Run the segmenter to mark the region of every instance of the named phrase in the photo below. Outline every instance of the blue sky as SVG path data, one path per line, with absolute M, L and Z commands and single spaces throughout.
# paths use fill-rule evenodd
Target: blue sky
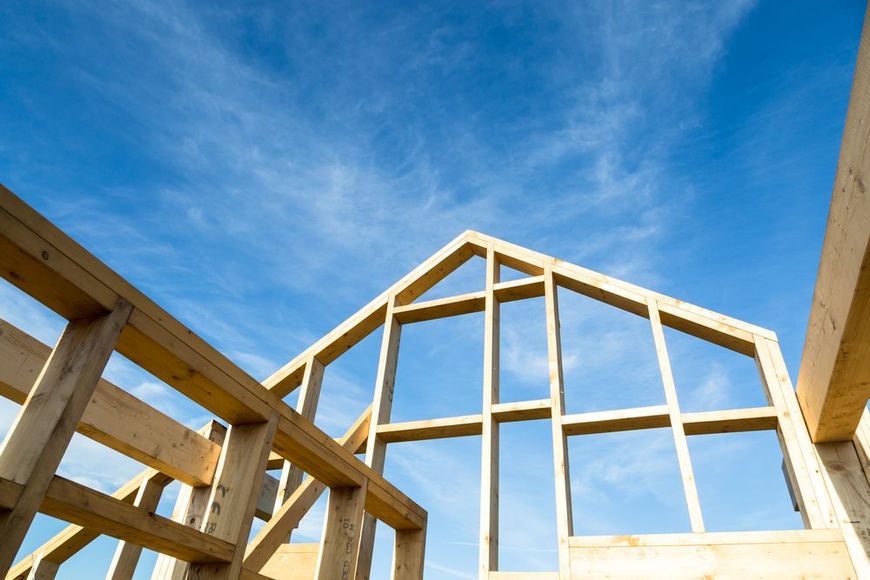
M 83 2 L 9 1 L 0 6 L 0 180 L 256 377 L 266 377 L 464 229 L 475 229 L 775 330 L 795 380 L 830 195 L 864 8 L 856 1 L 560 2 L 307 3 Z M 572 438 L 570 445 L 577 534 L 688 531 L 671 435 L 664 431 Z M 646 321 L 561 293 L 568 410 L 574 412 L 663 402 Z M 478 530 L 479 439 L 470 438 L 391 446 L 386 475 L 431 512 L 426 578 L 473 578 Z M 692 437 L 690 447 L 709 529 L 771 529 L 801 526 L 788 507 L 773 434 Z M 400 421 L 480 412 L 482 316 L 426 323 L 404 330 L 394 417 Z M 509 570 L 555 569 L 554 501 L 548 423 L 505 426 L 502 461 L 502 569 Z M 764 402 L 752 361 L 671 332 L 667 336 L 682 406 L 689 410 L 755 405 Z M 543 398 L 547 392 L 543 306 L 535 301 L 504 306 L 502 381 L 505 401 Z M 327 369 L 318 425 L 339 434 L 370 400 L 380 335 L 376 333 Z M 78 436 L 62 465 L 63 474 L 108 491 L 142 467 Z M 106 373 L 112 380 L 193 427 L 205 423 L 207 414 L 117 356 Z M 62 328 L 61 320 L 5 284 L 0 287 L 0 316 L 52 343 Z M 107 567 L 114 542 L 103 539 L 61 568 L 61 579 L 99 575 Z M 432 295 L 482 288 L 483 267 L 472 262 Z M 25 541 L 29 551 L 63 526 L 42 516 Z M 390 532 L 380 529 L 374 578 L 387 577 Z M 296 536 L 302 541 L 318 538 L 321 503 Z M 16 407 L 0 401 L 0 431 L 8 429 Z

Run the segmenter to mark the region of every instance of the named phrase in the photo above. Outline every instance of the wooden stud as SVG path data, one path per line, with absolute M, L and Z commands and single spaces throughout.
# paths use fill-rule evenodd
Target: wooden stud
M 142 546 L 121 540 L 116 549 L 106 577 L 107 580 L 131 580 L 133 576 L 141 554 Z M 155 513 L 163 491 L 164 486 L 150 477 L 147 473 L 142 479 L 133 505 L 149 514 Z
M 419 530 L 397 530 L 395 540 L 393 559 L 393 569 L 392 580 L 423 580 L 426 533 L 425 527 Z
M 472 415 L 439 419 L 393 423 L 379 426 L 377 430 L 378 437 L 385 443 L 390 443 L 427 440 L 445 438 L 481 435 L 482 431 L 482 415 Z
M 315 577 L 318 580 L 347 580 L 355 577 L 360 545 L 360 537 L 364 513 L 364 504 L 366 481 L 359 487 L 337 488 L 330 489 L 325 522 L 317 561 Z
M 278 421 L 278 416 L 275 412 L 267 423 L 231 425 L 222 449 L 214 483 L 208 501 L 209 507 L 201 528 L 203 532 L 233 544 L 236 548 L 231 562 L 224 564 L 192 564 L 188 570 L 187 578 L 201 580 L 206 578 L 215 579 L 236 579 L 240 574 L 244 556 L 244 549 L 250 530 L 258 494 L 262 481 L 269 452 Z
M 778 343 L 765 337 L 757 336 L 755 340 L 756 348 L 756 361 L 766 394 L 778 413 L 778 427 L 777 432 L 789 472 L 793 479 L 792 486 L 801 511 L 805 526 L 813 529 L 837 527 L 836 518 L 828 492 L 821 475 L 821 468 L 807 431 Z
M 489 573 L 498 569 L 499 534 L 499 425 L 492 413 L 493 405 L 499 403 L 500 352 L 500 308 L 494 294 L 494 287 L 499 281 L 500 267 L 491 244 L 486 251 L 485 314 L 484 339 L 483 386 L 481 458 L 480 531 L 479 576 L 481 580 L 487 578 Z
M 704 524 L 696 485 L 677 395 L 662 327 L 657 302 L 651 299 L 648 304 L 649 314 L 654 341 L 670 419 L 671 428 L 674 439 L 683 486 L 688 508 L 692 531 L 696 533 L 704 532 Z
M 371 418 L 367 443 L 365 462 L 375 473 L 383 474 L 386 450 L 386 443 L 378 437 L 378 426 L 389 422 L 391 414 L 401 334 L 401 324 L 397 319 L 394 312 L 398 305 L 397 298 L 392 298 L 388 303 L 376 378 Z M 365 514 L 360 535 L 359 558 L 354 577 L 358 580 L 368 580 L 371 568 L 371 562 L 377 522 L 373 514 Z
M 573 522 L 569 459 L 566 436 L 562 423 L 565 412 L 564 383 L 562 363 L 560 327 L 557 287 L 552 269 L 547 267 L 544 274 L 545 290 L 545 302 L 548 356 L 552 433 L 554 465 L 554 474 L 560 578 L 567 580 L 570 574 L 570 558 L 568 548 L 568 538 L 573 535 Z
M 622 431 L 668 427 L 672 423 L 667 405 L 659 405 L 646 407 L 565 415 L 562 419 L 564 433 L 569 436 L 616 432 Z
M 130 313 L 130 304 L 120 299 L 111 313 L 91 319 L 80 320 L 69 323 L 6 437 L 0 450 L 0 478 L 23 485 L 21 493 L 12 509 L 0 512 L 0 571 L 8 570 L 49 486 L 77 425 Z
M 297 405 L 298 412 L 306 419 L 313 422 L 315 418 L 325 369 L 324 365 L 317 359 L 313 357 L 306 364 L 302 387 Z M 274 513 L 278 511 L 283 504 L 292 494 L 300 484 L 304 475 L 302 470 L 290 462 L 285 461 L 282 470 L 275 501 Z

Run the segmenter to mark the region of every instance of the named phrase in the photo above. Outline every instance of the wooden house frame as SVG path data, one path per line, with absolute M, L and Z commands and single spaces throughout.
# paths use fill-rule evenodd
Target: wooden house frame
M 797 390 L 793 386 L 773 332 L 473 231 L 463 233 L 261 384 L 10 192 L 0 185 L 0 275 L 69 321 L 56 346 L 49 347 L 6 322 L 0 322 L 0 395 L 23 406 L 0 448 L 0 571 L 8 578 L 53 579 L 62 563 L 102 533 L 120 539 L 107 578 L 131 579 L 143 546 L 161 553 L 152 578 L 273 578 L 368 579 L 377 520 L 396 529 L 391 577 L 402 580 L 423 578 L 427 512 L 383 477 L 387 447 L 392 443 L 464 436 L 482 437 L 479 578 L 793 578 L 870 578 L 870 417 L 865 409 L 870 392 L 870 198 L 865 185 L 870 176 L 870 48 L 864 27 L 828 226 Z M 567 437 L 663 427 L 672 430 L 691 533 L 590 537 L 574 536 Z M 649 320 L 666 405 L 576 414 L 565 413 L 558 288 L 581 294 Z M 777 432 L 788 480 L 806 529 L 724 533 L 706 531 L 686 438 L 694 435 L 761 430 Z M 390 421 L 402 326 L 475 312 L 485 313 L 481 414 L 395 423 Z M 529 574 L 498 570 L 499 429 L 502 423 L 544 419 L 551 424 L 559 570 Z M 762 407 L 683 413 L 671 370 L 663 327 L 669 327 L 755 360 L 768 404 Z M 532 298 L 544 298 L 550 392 L 547 399 L 505 403 L 499 399 L 499 305 Z M 336 440 L 313 425 L 325 367 L 380 327 L 384 327 L 372 405 Z M 195 432 L 100 377 L 112 351 L 118 352 L 218 417 Z M 112 494 L 104 494 L 55 474 L 75 430 L 144 464 L 148 469 Z M 419 302 L 424 293 L 475 255 L 485 260 L 485 281 L 480 291 Z M 15 564 L 14 560 L 37 511 L 65 520 L 72 525 Z M 329 498 L 321 542 L 314 544 L 287 544 L 291 531 L 328 487 Z M 154 514 L 163 488 L 175 479 L 183 484 L 171 519 Z M 501 282 L 502 265 L 524 273 L 523 279 Z M 248 543 L 253 517 L 267 522 Z M 297 410 L 282 399 L 299 388 Z M 265 471 L 281 468 L 281 478 L 271 478 Z

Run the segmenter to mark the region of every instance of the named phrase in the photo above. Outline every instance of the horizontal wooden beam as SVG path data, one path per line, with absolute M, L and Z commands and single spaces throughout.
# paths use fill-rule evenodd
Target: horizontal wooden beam
M 77 432 L 187 484 L 197 486 L 210 485 L 221 448 L 196 432 L 105 380 L 101 378 L 77 428 Z M 0 395 L 22 405 L 51 352 L 51 348 L 5 321 L 0 320 Z
M 408 323 L 419 322 L 479 312 L 484 311 L 484 292 L 480 291 L 456 296 L 405 305 L 395 307 L 394 312 L 396 319 L 402 323 Z
M 350 453 L 283 402 L 275 392 L 271 392 L 139 291 L 4 187 L 0 186 L 0 275 L 63 316 L 73 318 L 110 310 L 121 297 L 134 307 L 115 350 L 232 425 L 266 421 L 275 410 L 280 414 L 273 450 L 331 487 L 358 486 L 367 478 L 368 497 L 366 506 L 376 516 L 396 527 L 416 529 L 425 522 L 425 511 Z
M 775 430 L 778 425 L 778 415 L 775 407 L 758 407 L 729 410 L 687 413 L 682 413 L 681 418 L 686 435 L 696 435 L 765 430 Z
M 529 400 L 528 401 L 504 403 L 497 403 L 492 406 L 492 414 L 494 419 L 499 422 L 511 422 L 533 420 L 547 419 L 551 417 L 551 399 Z
M 563 428 L 566 435 L 581 435 L 666 427 L 670 426 L 670 416 L 666 405 L 645 407 L 567 415 L 562 418 Z
M 232 557 L 234 547 L 229 543 L 182 524 L 138 508 L 120 498 L 130 490 L 123 489 L 111 496 L 55 475 L 39 510 L 47 515 L 81 526 L 99 534 L 104 534 L 188 561 L 205 562 L 228 562 Z M 0 485 L 0 498 L 8 500 L 10 496 L 21 491 L 22 486 L 3 479 Z
M 482 435 L 482 419 L 481 415 L 465 416 L 385 424 L 378 426 L 377 431 L 378 437 L 386 443 L 406 442 L 446 438 Z
M 502 303 L 538 297 L 543 297 L 545 291 L 544 276 L 541 275 L 493 284 L 493 290 L 496 300 Z

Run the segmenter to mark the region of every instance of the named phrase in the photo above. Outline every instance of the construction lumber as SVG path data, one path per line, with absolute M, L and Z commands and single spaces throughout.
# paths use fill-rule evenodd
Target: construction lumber
M 199 579 L 236 580 L 241 572 L 244 556 L 243 546 L 247 543 L 269 452 L 278 421 L 277 412 L 266 422 L 230 426 L 222 447 L 214 482 L 211 488 L 208 503 L 209 508 L 200 529 L 205 533 L 225 541 L 236 547 L 230 562 L 214 564 L 192 563 L 187 576 Z
M 284 403 L 275 392 L 271 392 L 124 280 L 5 188 L 0 185 L 0 275 L 60 314 L 70 318 L 108 311 L 121 296 L 134 307 L 116 347 L 119 352 L 199 404 L 231 424 L 253 423 L 267 420 L 276 409 L 279 414 L 278 427 L 273 450 L 330 486 L 359 486 L 364 478 L 369 480 L 366 509 L 395 527 L 417 529 L 425 519 L 425 511 Z
M 500 401 L 500 306 L 494 295 L 494 287 L 500 280 L 500 264 L 496 258 L 493 243 L 487 246 L 485 255 L 486 261 L 483 377 L 482 412 L 481 465 L 479 564 L 479 577 L 485 577 L 491 571 L 498 569 L 499 543 L 499 424 L 492 414 L 492 407 Z
M 425 527 L 419 530 L 401 530 L 396 532 L 392 570 L 392 580 L 418 580 L 423 578 L 424 566 L 426 531 Z
M 276 511 L 274 515 L 260 530 L 248 544 L 244 560 L 244 567 L 250 570 L 259 571 L 269 576 L 268 572 L 264 569 L 275 551 L 284 543 L 289 535 L 325 490 L 325 485 L 310 477 L 305 479 Z M 371 407 L 368 407 L 359 417 L 339 441 L 342 445 L 355 453 L 365 449 L 371 416 Z M 314 566 L 312 562 L 311 570 L 313 575 Z
M 131 580 L 133 576 L 141 554 L 142 546 L 123 540 L 118 543 L 105 580 Z M 146 513 L 152 514 L 156 512 L 164 487 L 147 473 L 141 479 L 141 480 L 133 505 Z
M 813 442 L 851 441 L 870 396 L 870 197 L 866 190 L 870 177 L 870 69 L 870 17 L 865 17 L 834 183 L 830 207 L 797 383 L 797 393 Z
M 532 298 L 543 297 L 545 292 L 545 286 L 543 275 L 503 282 L 494 285 L 494 292 L 496 300 L 503 303 Z
M 655 300 L 648 301 L 649 315 L 659 367 L 665 394 L 680 472 L 692 530 L 695 534 L 704 532 L 704 523 L 685 432 L 681 420 L 681 414 L 675 385 L 673 377 L 657 304 Z
M 279 545 L 273 555 L 263 567 L 260 573 L 265 576 L 282 580 L 311 580 L 315 578 L 315 571 L 320 544 L 316 543 L 287 543 Z
M 544 419 L 549 419 L 551 416 L 551 399 L 536 400 L 494 404 L 492 407 L 492 415 L 499 423 Z
M 355 578 L 360 546 L 360 537 L 364 515 L 365 481 L 361 487 L 335 488 L 330 489 L 323 531 L 314 575 L 315 580 L 339 580 Z
M 566 435 L 583 435 L 665 427 L 670 426 L 670 416 L 666 405 L 575 414 L 563 416 L 562 423 Z
M 20 485 L 19 493 L 12 502 L 3 502 L 4 510 L 0 511 L 0 570 L 8 570 L 52 481 L 53 477 L 115 345 L 119 335 L 130 314 L 131 307 L 125 300 L 117 300 L 111 313 L 73 321 L 68 324 L 0 447 L 0 478 Z
M 366 450 L 365 463 L 376 473 L 383 473 L 386 453 L 386 443 L 377 437 L 379 426 L 390 421 L 401 336 L 401 324 L 395 315 L 395 310 L 400 305 L 398 297 L 392 297 L 388 303 L 378 364 Z M 354 576 L 359 580 L 368 580 L 371 568 L 371 562 L 377 525 L 374 515 L 367 508 L 359 534 L 358 561 L 355 566 Z
M 462 295 L 399 306 L 394 309 L 394 314 L 400 323 L 409 323 L 426 321 L 484 311 L 484 292 L 475 292 Z
M 79 433 L 183 482 L 192 485 L 209 485 L 211 481 L 221 448 L 194 431 L 107 381 L 101 378 L 76 429 Z M 0 320 L 0 395 L 22 405 L 51 353 L 51 348 L 5 321 Z
M 800 530 L 780 532 L 739 532 L 586 537 L 574 537 L 570 539 L 571 578 L 611 578 L 617 580 L 641 578 L 667 578 L 677 580 L 708 578 L 739 580 L 747 578 L 805 578 L 834 579 L 857 578 L 839 530 Z
M 378 426 L 377 435 L 384 443 L 390 443 L 416 441 L 468 436 L 481 435 L 482 431 L 482 415 L 472 415 L 438 419 L 403 422 L 386 424 Z
M 555 494 L 559 564 L 565 580 L 569 580 L 567 571 L 570 564 L 568 546 L 568 539 L 573 533 L 573 514 L 569 468 L 569 459 L 566 436 L 562 422 L 565 414 L 565 404 L 561 344 L 561 335 L 557 289 L 552 268 L 547 266 L 544 273 L 545 293 L 545 310 L 547 335 L 552 437 L 553 450 Z
M 686 413 L 682 413 L 681 420 L 686 435 L 698 435 L 767 430 L 775 430 L 778 426 L 778 415 L 775 407 L 757 407 L 740 409 Z

